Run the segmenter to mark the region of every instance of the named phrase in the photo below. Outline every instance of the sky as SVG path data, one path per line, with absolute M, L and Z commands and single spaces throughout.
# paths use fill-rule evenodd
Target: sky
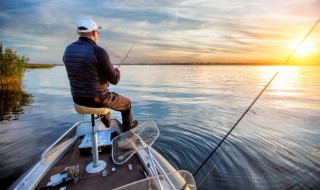
M 92 1 L 68 0 L 0 0 L 0 42 L 5 47 L 10 47 L 16 50 L 19 54 L 27 55 L 32 63 L 39 63 L 62 64 L 62 58 L 65 47 L 78 39 L 75 22 L 81 18 L 90 18 L 103 28 L 99 35 L 98 44 L 107 50 L 113 63 L 119 63 L 133 44 L 137 42 L 125 62 L 130 63 L 208 62 L 217 63 L 282 63 L 317 20 L 320 16 L 320 0 L 198 0 L 175 1 L 167 0 L 98 0 Z M 298 51 L 292 62 L 298 61 L 308 64 L 320 63 L 320 23 Z

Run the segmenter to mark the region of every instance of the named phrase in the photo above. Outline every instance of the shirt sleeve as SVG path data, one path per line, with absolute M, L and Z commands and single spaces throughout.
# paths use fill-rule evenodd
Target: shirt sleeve
M 109 82 L 112 84 L 116 85 L 120 80 L 120 74 L 119 70 L 115 69 L 111 62 L 108 54 L 106 50 L 97 45 L 93 47 L 95 48 L 94 49 L 98 63 L 98 69 L 99 75 L 101 82 Z

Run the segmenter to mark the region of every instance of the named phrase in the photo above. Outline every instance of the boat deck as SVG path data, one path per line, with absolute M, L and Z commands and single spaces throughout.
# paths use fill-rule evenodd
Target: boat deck
M 92 155 L 88 155 L 82 156 L 78 147 L 81 141 L 78 141 L 73 147 L 69 149 L 66 153 L 49 171 L 39 183 L 36 189 L 59 189 L 66 186 L 66 189 L 78 189 L 76 190 L 84 189 L 113 189 L 132 182 L 145 178 L 143 166 L 135 154 L 129 161 L 124 164 L 120 166 L 113 163 L 111 156 L 111 152 L 109 151 L 99 153 L 99 159 L 106 161 L 107 165 L 106 169 L 107 173 L 107 176 L 102 176 L 102 172 L 91 174 L 86 172 L 86 167 L 92 160 Z M 47 185 L 50 181 L 50 177 L 56 174 L 63 172 L 65 167 L 79 165 L 80 172 L 78 182 L 74 184 L 73 180 L 68 181 L 53 187 Z M 132 165 L 133 170 L 129 172 L 128 163 Z M 116 167 L 116 171 L 112 172 L 111 169 Z

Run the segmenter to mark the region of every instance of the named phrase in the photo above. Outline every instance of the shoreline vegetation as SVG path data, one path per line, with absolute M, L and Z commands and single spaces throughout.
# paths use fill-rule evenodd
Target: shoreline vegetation
M 35 69 L 48 68 L 52 68 L 56 65 L 52 64 L 38 63 L 28 63 L 26 66 L 27 69 Z
M 9 90 L 14 86 L 21 86 L 21 80 L 27 65 L 29 59 L 30 58 L 25 55 L 22 56 L 17 54 L 18 53 L 11 48 L 7 48 L 3 49 L 2 43 L 0 43 L 0 78 L 1 90 Z
M 24 74 L 24 71 L 28 69 L 43 68 L 49 68 L 54 67 L 54 65 L 46 64 L 36 64 L 34 63 L 30 64 L 29 61 L 29 57 L 25 55 L 20 55 L 15 51 L 11 48 L 5 48 L 4 50 L 1 42 L 0 44 L 0 90 L 10 90 L 15 89 L 19 89 L 19 86 L 21 86 L 22 78 Z

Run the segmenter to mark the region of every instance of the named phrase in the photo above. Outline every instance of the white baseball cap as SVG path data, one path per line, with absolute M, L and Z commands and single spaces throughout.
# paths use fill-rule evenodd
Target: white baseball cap
M 92 20 L 87 18 L 82 18 L 78 20 L 76 24 L 77 26 L 78 32 L 91 32 L 96 30 L 100 30 L 103 28 L 99 26 Z

